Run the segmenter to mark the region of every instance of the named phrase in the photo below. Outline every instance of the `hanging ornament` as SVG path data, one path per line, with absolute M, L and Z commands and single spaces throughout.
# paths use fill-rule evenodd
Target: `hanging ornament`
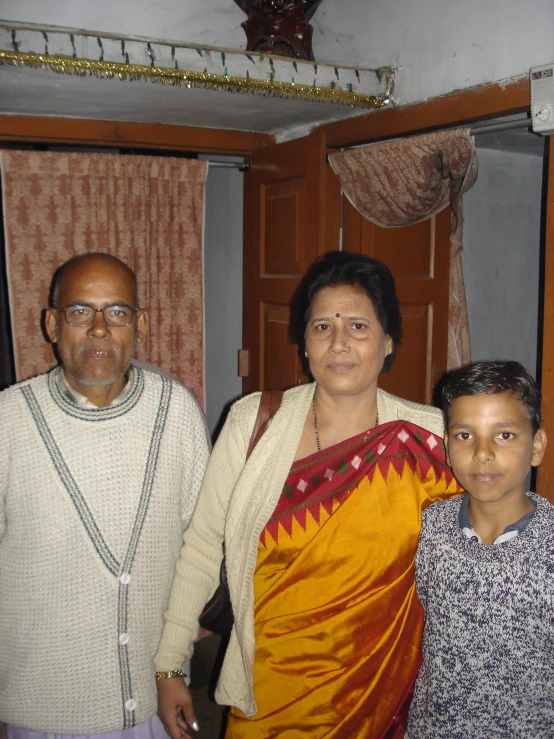
M 313 29 L 309 22 L 315 13 L 322 0 L 254 0 L 234 0 L 248 18 L 242 25 L 247 37 L 247 50 L 300 59 L 313 60 L 312 39 Z

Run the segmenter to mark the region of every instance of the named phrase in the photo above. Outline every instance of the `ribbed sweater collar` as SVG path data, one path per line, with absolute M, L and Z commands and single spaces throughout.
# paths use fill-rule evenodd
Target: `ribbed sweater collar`
M 111 420 L 127 413 L 134 407 L 140 398 L 144 389 L 145 375 L 142 369 L 135 367 L 133 384 L 120 403 L 102 408 L 83 408 L 77 405 L 60 387 L 60 375 L 63 371 L 63 367 L 58 367 L 47 374 L 48 391 L 55 404 L 67 415 L 86 421 L 95 422 Z

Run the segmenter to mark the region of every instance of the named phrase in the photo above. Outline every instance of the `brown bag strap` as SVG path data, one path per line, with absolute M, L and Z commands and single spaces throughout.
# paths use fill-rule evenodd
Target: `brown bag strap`
M 246 455 L 246 460 L 248 460 L 256 445 L 265 432 L 270 421 L 278 410 L 282 402 L 283 390 L 263 390 L 261 396 L 259 408 Z

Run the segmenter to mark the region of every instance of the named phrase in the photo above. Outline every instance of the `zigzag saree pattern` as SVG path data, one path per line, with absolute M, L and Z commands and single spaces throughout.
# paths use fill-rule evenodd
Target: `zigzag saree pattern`
M 274 513 L 261 534 L 260 541 L 265 547 L 268 535 L 277 543 L 281 531 L 292 538 L 294 521 L 305 530 L 308 514 L 319 524 L 332 513 L 360 483 L 366 476 L 371 484 L 377 477 L 382 484 L 393 478 L 402 480 L 408 473 L 426 484 L 430 483 L 452 493 L 461 491 L 446 461 L 443 441 L 435 435 L 411 423 L 404 421 L 392 421 L 303 459 L 293 465 Z

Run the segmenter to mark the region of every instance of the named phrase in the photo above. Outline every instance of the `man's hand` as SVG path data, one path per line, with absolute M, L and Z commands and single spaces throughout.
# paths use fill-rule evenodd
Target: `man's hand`
M 167 733 L 174 739 L 193 739 L 199 728 L 194 712 L 191 693 L 181 677 L 157 680 L 158 698 L 158 714 Z

